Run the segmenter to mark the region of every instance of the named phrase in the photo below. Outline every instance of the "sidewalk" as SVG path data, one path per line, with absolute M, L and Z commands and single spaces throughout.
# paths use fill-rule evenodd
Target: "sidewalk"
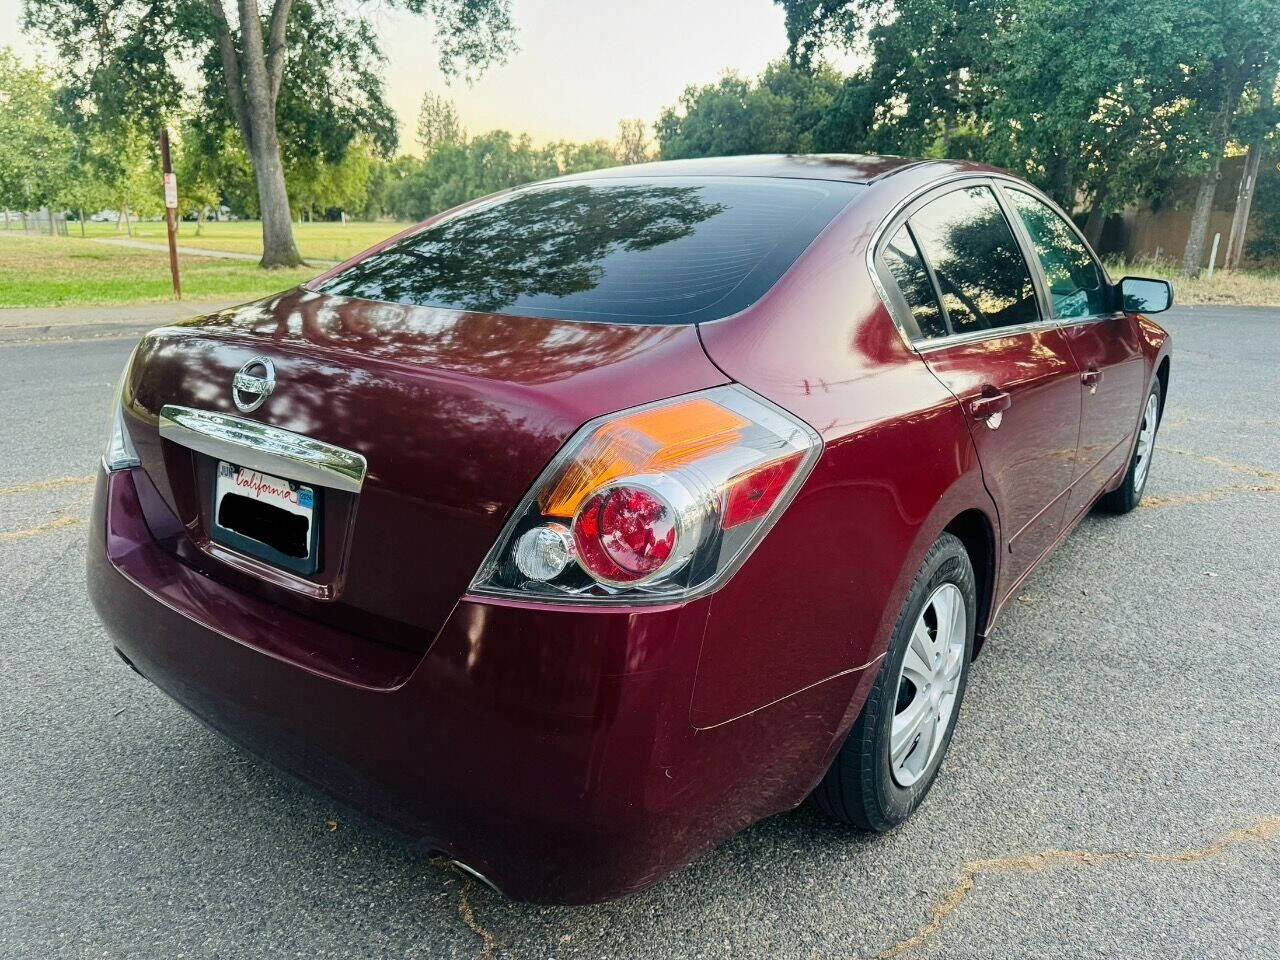
M 178 245 L 176 249 L 178 255 L 241 260 L 255 262 L 260 261 L 262 254 L 231 251 L 209 248 Z M 139 240 L 126 237 L 116 238 L 98 238 L 93 238 L 96 242 L 119 246 L 167 253 L 168 249 L 167 243 Z M 339 261 L 320 259 L 306 261 L 317 266 L 324 267 L 336 265 Z
M 237 301 L 216 301 L 160 302 L 118 306 L 93 306 L 75 305 L 55 307 L 0 309 L 0 343 L 81 339 L 124 336 L 222 309 Z
M 186 256 L 200 256 L 224 259 L 246 260 L 256 262 L 261 259 L 261 254 L 237 252 L 179 245 L 175 248 L 178 254 Z M 163 252 L 168 252 L 167 243 L 153 242 L 124 237 L 116 238 L 95 237 L 96 242 L 117 246 Z

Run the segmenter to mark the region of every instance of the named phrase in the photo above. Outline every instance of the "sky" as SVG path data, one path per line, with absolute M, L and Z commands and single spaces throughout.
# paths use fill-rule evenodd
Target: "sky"
M 783 11 L 770 0 L 513 0 L 519 47 L 505 66 L 493 67 L 470 87 L 461 79 L 448 86 L 438 69 L 431 24 L 423 18 L 383 10 L 375 16 L 388 62 L 386 73 L 388 99 L 400 118 L 402 150 L 412 152 L 417 109 L 427 90 L 453 100 L 467 129 L 474 134 L 498 127 L 530 134 L 535 140 L 615 138 L 620 118 L 639 117 L 651 125 L 664 107 L 674 103 L 687 84 L 713 82 L 726 68 L 753 75 L 786 50 Z M 41 53 L 39 40 L 18 34 L 21 0 L 0 0 L 0 46 L 8 44 L 27 57 Z

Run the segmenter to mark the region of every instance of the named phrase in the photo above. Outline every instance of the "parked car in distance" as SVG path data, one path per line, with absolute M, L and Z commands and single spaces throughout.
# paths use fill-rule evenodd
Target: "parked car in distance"
M 1147 316 L 1172 303 L 1165 281 L 1109 277 L 1068 217 L 1029 184 L 984 165 L 865 156 L 765 156 L 661 163 L 596 171 L 517 189 L 443 213 L 287 293 L 149 333 L 125 368 L 97 488 L 89 560 L 91 595 L 121 657 L 197 716 L 236 741 L 390 823 L 517 899 L 577 904 L 637 892 L 752 822 L 805 801 L 855 826 L 882 832 L 906 820 L 935 782 L 958 720 L 971 660 L 1017 587 L 1093 505 L 1124 514 L 1142 499 L 1169 380 L 1170 337 Z

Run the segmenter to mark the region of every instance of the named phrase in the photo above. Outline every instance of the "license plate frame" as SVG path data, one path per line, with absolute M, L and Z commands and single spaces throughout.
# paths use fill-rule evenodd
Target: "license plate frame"
M 216 463 L 209 531 L 212 541 L 278 568 L 303 576 L 313 575 L 319 568 L 322 489 L 218 459 Z

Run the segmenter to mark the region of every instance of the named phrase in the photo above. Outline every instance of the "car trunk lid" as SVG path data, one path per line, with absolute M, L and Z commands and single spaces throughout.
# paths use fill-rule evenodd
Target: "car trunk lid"
M 557 450 L 581 423 L 611 411 L 727 382 L 702 350 L 694 327 L 592 323 L 389 304 L 298 290 L 156 331 L 142 340 L 130 380 L 127 422 L 145 471 L 159 494 L 147 517 L 156 539 L 207 574 L 337 627 L 424 650 L 463 593 L 508 516 Z M 219 456 L 160 436 L 159 419 L 166 406 L 238 418 L 306 437 L 364 457 L 368 468 L 359 489 L 324 489 L 315 506 L 320 532 L 318 570 L 305 576 L 242 554 L 209 537 Z M 232 378 L 253 360 L 270 360 L 276 385 L 258 409 L 242 413 L 232 401 Z

